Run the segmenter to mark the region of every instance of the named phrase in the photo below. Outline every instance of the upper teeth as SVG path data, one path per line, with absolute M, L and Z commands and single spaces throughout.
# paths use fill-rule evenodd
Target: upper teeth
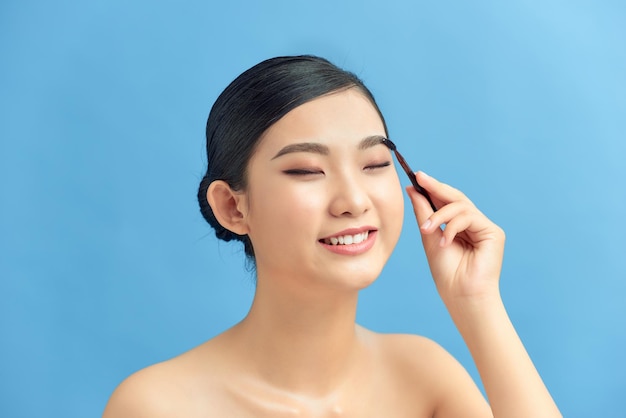
M 365 231 L 365 232 L 353 235 L 338 236 L 325 239 L 325 244 L 338 245 L 344 245 L 357 244 L 362 242 L 367 239 L 369 231 Z

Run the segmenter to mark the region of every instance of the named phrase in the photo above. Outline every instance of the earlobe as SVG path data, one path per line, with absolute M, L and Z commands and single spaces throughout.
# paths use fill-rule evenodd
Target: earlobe
M 211 183 L 207 190 L 207 199 L 218 222 L 225 228 L 238 235 L 246 235 L 248 231 L 245 214 L 241 209 L 246 206 L 242 199 L 246 199 L 244 193 L 234 191 L 224 180 L 216 180 Z

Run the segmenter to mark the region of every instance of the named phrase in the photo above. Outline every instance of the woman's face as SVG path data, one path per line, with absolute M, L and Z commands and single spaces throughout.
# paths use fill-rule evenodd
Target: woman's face
M 248 186 L 245 192 L 246 221 L 255 253 L 259 283 L 263 280 L 280 280 L 309 287 L 318 285 L 353 289 L 365 287 L 377 278 L 399 238 L 403 217 L 403 199 L 401 187 L 388 148 L 379 141 L 385 134 L 383 124 L 373 105 L 355 87 L 315 99 L 294 109 L 269 128 L 260 140 L 248 167 Z

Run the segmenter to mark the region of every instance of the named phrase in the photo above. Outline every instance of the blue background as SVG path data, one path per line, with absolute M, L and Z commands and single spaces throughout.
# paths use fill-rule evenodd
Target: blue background
M 277 55 L 311 53 L 321 55 L 360 75 L 374 92 L 389 123 L 391 136 L 412 165 L 460 188 L 509 234 L 501 289 L 511 317 L 562 412 L 569 417 L 622 416 L 626 374 L 626 278 L 625 259 L 626 169 L 626 7 L 623 2 L 605 0 L 587 1 L 314 1 L 55 1 L 4 0 L 0 6 L 0 417 L 98 417 L 115 386 L 131 372 L 185 351 L 231 326 L 246 314 L 255 287 L 240 247 L 218 242 L 200 216 L 195 198 L 197 184 L 204 171 L 204 126 L 210 107 L 221 90 L 243 70 L 263 59 Z M 399 244 L 378 282 L 362 293 L 358 315 L 360 323 L 377 331 L 418 333 L 433 338 L 450 351 L 477 377 L 471 358 L 435 292 L 421 249 L 408 201 L 405 224 Z

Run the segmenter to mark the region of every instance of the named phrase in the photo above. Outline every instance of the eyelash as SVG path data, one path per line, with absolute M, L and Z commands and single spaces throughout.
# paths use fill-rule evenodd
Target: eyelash
M 365 169 L 369 169 L 369 170 L 387 167 L 391 165 L 391 163 L 390 161 L 387 161 L 377 164 L 370 165 L 365 167 Z
M 323 172 L 321 171 L 315 171 L 303 169 L 292 169 L 288 170 L 284 170 L 283 172 L 288 175 L 302 176 L 307 175 L 319 174 L 323 174 Z
M 290 169 L 288 170 L 284 170 L 283 172 L 288 175 L 298 176 L 302 176 L 318 174 L 324 174 L 322 170 L 317 171 L 304 169 Z M 365 170 L 372 170 L 387 167 L 391 165 L 391 161 L 387 161 L 377 164 L 369 165 L 365 167 Z

